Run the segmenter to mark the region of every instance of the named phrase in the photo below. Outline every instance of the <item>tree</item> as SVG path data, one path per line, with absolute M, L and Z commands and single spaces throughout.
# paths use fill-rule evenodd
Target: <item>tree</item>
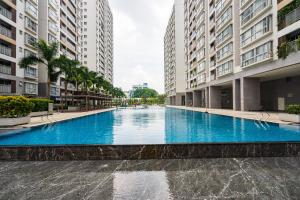
M 151 98 L 156 98 L 158 96 L 158 92 L 152 89 L 148 88 L 145 88 L 141 89 L 136 89 L 133 93 L 132 98 L 146 98 L 144 99 Z
M 67 88 L 69 83 L 74 82 L 72 83 L 76 82 L 76 76 L 78 71 L 77 68 L 79 64 L 79 62 L 74 60 L 71 60 L 64 56 L 61 56 L 61 60 L 63 63 L 63 65 L 61 67 L 61 71 L 64 75 L 64 81 L 65 101 L 65 105 L 67 105 Z
M 53 43 L 48 44 L 43 40 L 39 40 L 38 42 L 31 44 L 37 49 L 38 53 L 37 55 L 33 54 L 23 58 L 19 63 L 21 69 L 22 68 L 26 68 L 32 65 L 42 64 L 42 65 L 46 66 L 47 70 L 48 70 L 47 87 L 47 95 L 49 99 L 50 97 L 51 83 L 57 81 L 61 72 L 60 70 L 64 62 L 62 57 L 58 57 L 59 44 L 55 42 Z
M 120 88 L 115 87 L 114 89 L 113 87 L 113 92 L 112 96 L 116 98 L 122 98 L 126 97 L 126 96 L 122 89 Z

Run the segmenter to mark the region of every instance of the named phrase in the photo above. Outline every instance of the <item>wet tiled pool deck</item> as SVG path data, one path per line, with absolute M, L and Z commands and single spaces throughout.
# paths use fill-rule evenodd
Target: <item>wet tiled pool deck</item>
M 171 199 L 184 199 L 188 200 L 197 199 L 290 199 L 298 199 L 300 196 L 300 158 L 255 158 L 251 159 L 201 159 L 179 160 L 154 160 L 132 161 L 86 161 L 64 162 L 0 162 L 0 199 L 104 199 L 127 199 L 131 200 L 142 199 L 158 200 Z

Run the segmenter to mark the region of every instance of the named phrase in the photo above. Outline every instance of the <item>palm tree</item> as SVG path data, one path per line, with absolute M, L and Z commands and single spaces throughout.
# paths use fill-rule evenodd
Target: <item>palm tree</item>
M 63 65 L 61 67 L 61 71 L 64 75 L 64 79 L 65 103 L 66 107 L 67 105 L 67 90 L 68 84 L 72 82 L 72 83 L 76 82 L 76 78 L 77 72 L 78 72 L 77 67 L 79 64 L 79 62 L 75 60 L 71 60 L 64 56 L 61 56 L 61 61 L 62 59 Z
M 101 90 L 102 88 L 103 90 L 104 78 L 101 76 L 97 76 L 96 79 L 95 84 L 97 89 L 97 93 L 98 91 L 100 94 Z
M 26 68 L 32 65 L 42 64 L 42 65 L 46 66 L 47 70 L 48 70 L 47 85 L 47 95 L 49 99 L 50 97 L 51 83 L 57 81 L 61 73 L 60 68 L 61 68 L 63 63 L 63 59 L 62 57 L 58 57 L 59 44 L 55 42 L 53 43 L 48 44 L 43 40 L 39 40 L 39 41 L 33 44 L 36 48 L 39 54 L 35 55 L 30 55 L 21 59 L 20 63 L 19 64 L 21 68 Z

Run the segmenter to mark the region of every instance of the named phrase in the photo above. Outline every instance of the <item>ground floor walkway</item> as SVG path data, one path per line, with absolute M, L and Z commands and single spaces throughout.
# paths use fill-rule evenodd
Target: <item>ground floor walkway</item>
M 134 200 L 138 199 L 161 200 L 179 199 L 181 200 L 204 199 L 271 199 L 275 200 L 294 199 L 298 199 L 300 195 L 300 158 L 256 158 L 252 159 L 212 159 L 178 160 L 156 160 L 128 161 L 52 162 L 0 162 L 0 199 L 28 199 L 32 200 L 37 199 L 97 199 L 108 200 L 115 199 Z
M 289 124 L 289 122 L 285 122 L 280 120 L 279 117 L 279 113 L 275 112 L 254 112 L 238 111 L 223 109 L 210 109 L 193 107 L 177 106 L 167 106 L 170 107 L 188 110 L 192 111 L 203 112 L 207 112 L 211 114 L 215 114 L 228 116 L 237 117 L 239 118 L 256 120 L 271 122 L 276 123 L 286 124 Z

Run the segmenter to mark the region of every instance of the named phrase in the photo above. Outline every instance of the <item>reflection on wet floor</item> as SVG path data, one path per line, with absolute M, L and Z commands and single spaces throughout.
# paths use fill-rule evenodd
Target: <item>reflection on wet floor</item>
M 259 158 L 255 159 L 212 159 L 166 160 L 122 161 L 93 161 L 71 162 L 0 162 L 0 199 L 127 199 L 155 199 L 159 200 L 164 199 L 222 199 L 226 198 L 233 199 L 297 199 L 300 195 L 300 158 Z

